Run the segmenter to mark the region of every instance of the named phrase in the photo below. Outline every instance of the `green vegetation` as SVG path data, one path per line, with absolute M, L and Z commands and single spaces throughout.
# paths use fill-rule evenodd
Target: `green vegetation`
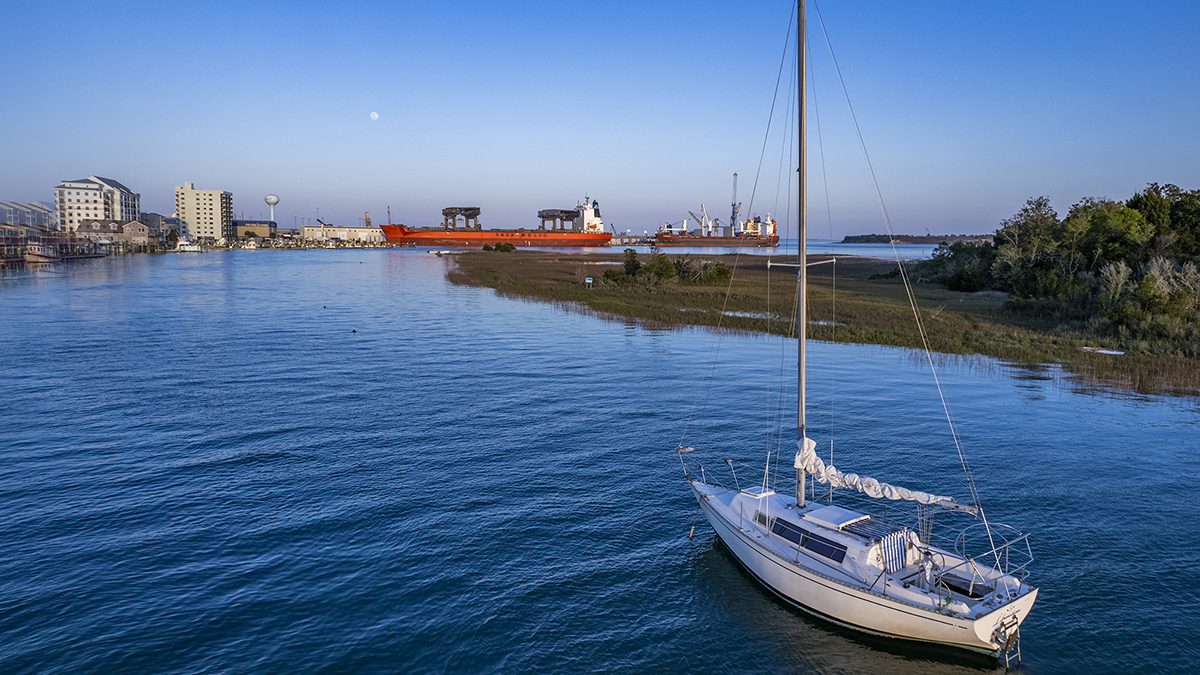
M 1060 333 L 1074 331 L 1135 354 L 1200 359 L 1200 190 L 1185 191 L 1173 185 L 1151 185 L 1125 202 L 1085 197 L 1060 219 L 1045 197 L 1031 198 L 1017 214 L 1002 222 L 992 242 L 942 244 L 930 260 L 918 265 L 918 276 L 958 291 L 994 290 L 1010 294 L 1005 309 L 1032 319 L 1054 320 Z
M 662 255 L 645 263 L 636 255 L 590 254 L 520 251 L 502 257 L 469 252 L 456 257 L 448 276 L 453 283 L 489 287 L 504 295 L 541 300 L 597 315 L 665 327 L 696 325 L 739 331 L 792 335 L 796 277 L 793 269 L 767 269 L 765 256 L 714 256 L 700 259 Z M 1200 392 L 1200 360 L 1144 352 L 1116 357 L 1082 351 L 1083 346 L 1125 347 L 1099 338 L 1086 327 L 1011 308 L 1001 292 L 970 293 L 951 290 L 942 284 L 916 282 L 913 289 L 934 351 L 956 354 L 981 354 L 1026 363 L 1057 362 L 1084 378 L 1142 392 Z M 922 346 L 895 262 L 840 256 L 836 264 L 812 267 L 809 275 L 810 337 L 819 340 L 914 347 Z M 661 260 L 667 260 L 676 272 L 667 276 Z M 583 284 L 586 276 L 596 279 L 592 288 Z M 700 270 L 725 270 L 705 276 Z
M 501 242 L 494 245 L 485 244 L 481 247 L 483 251 L 505 252 L 511 252 L 517 250 L 514 245 L 505 242 Z
M 663 253 L 653 254 L 649 265 L 643 265 L 634 249 L 625 249 L 622 264 L 623 269 L 607 269 L 602 276 L 604 284 L 658 286 L 670 281 L 680 284 L 708 284 L 728 281 L 732 272 L 721 261 L 708 260 L 693 261 L 687 256 L 678 257 L 673 260 Z

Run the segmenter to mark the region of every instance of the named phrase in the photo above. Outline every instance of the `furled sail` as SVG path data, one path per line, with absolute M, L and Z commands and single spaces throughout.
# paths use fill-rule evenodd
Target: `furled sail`
M 885 498 L 893 500 L 907 500 L 925 504 L 955 504 L 955 500 L 950 497 L 935 495 L 881 482 L 876 479 L 852 473 L 844 473 L 832 465 L 826 466 L 822 459 L 816 454 L 816 443 L 811 439 L 806 437 L 795 459 L 795 468 L 803 470 L 819 481 L 835 488 L 844 488 L 855 489 L 873 498 Z

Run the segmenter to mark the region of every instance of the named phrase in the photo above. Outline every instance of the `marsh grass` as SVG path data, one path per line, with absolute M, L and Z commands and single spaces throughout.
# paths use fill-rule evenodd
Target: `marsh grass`
M 447 276 L 455 284 L 489 287 L 504 295 L 547 301 L 609 318 L 632 319 L 654 327 L 706 326 L 728 330 L 792 335 L 796 284 L 795 269 L 767 267 L 767 257 L 754 255 L 690 256 L 695 260 L 715 258 L 733 270 L 732 281 L 713 284 L 644 278 L 618 283 L 605 280 L 598 272 L 622 261 L 622 255 L 519 251 L 502 257 L 470 251 L 456 256 Z M 1200 392 L 1200 361 L 1154 354 L 1153 345 L 1118 345 L 1088 332 L 1084 326 L 1064 324 L 1054 318 L 1006 310 L 1003 295 L 951 291 L 938 284 L 917 282 L 913 289 L 929 338 L 930 350 L 952 354 L 979 354 L 1022 363 L 1058 363 L 1076 376 L 1105 385 L 1128 388 L 1144 393 L 1194 394 Z M 817 340 L 920 348 L 922 344 L 905 292 L 891 261 L 838 256 L 837 264 L 811 267 L 809 277 L 809 337 Z M 1083 345 L 1127 350 L 1126 356 L 1116 357 L 1081 351 Z M 596 281 L 590 289 L 583 284 L 588 275 Z

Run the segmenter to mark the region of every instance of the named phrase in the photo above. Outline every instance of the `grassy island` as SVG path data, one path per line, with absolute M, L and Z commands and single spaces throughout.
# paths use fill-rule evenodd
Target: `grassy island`
M 448 276 L 453 283 L 493 288 L 501 294 L 556 303 L 610 318 L 633 319 L 657 326 L 707 326 L 740 331 L 792 335 L 796 281 L 794 268 L 768 268 L 765 255 L 643 255 L 521 251 L 506 253 L 471 251 L 456 255 Z M 917 301 L 934 351 L 955 354 L 979 354 L 1015 361 L 1037 363 L 1056 362 L 1084 378 L 1148 393 L 1195 393 L 1200 391 L 1200 360 L 1132 351 L 1121 357 L 1085 351 L 1085 346 L 1121 350 L 1127 347 L 1075 326 L 1007 309 L 1005 293 L 954 291 L 939 283 L 924 282 L 911 270 Z M 914 347 L 922 344 L 894 261 L 839 256 L 836 265 L 810 267 L 810 338 L 819 340 Z M 583 280 L 593 278 L 591 288 Z

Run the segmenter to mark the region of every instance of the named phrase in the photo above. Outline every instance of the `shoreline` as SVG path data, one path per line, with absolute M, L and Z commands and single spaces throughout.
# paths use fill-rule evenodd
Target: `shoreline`
M 605 269 L 622 269 L 622 254 L 536 251 L 501 253 L 467 250 L 454 253 L 446 274 L 453 284 L 491 288 L 502 295 L 557 304 L 612 320 L 633 320 L 659 328 L 694 326 L 742 332 L 791 336 L 795 286 L 794 272 L 766 267 L 770 256 L 727 254 L 666 255 L 669 259 L 716 260 L 732 270 L 732 279 L 712 284 L 665 282 L 616 284 L 602 278 Z M 1056 364 L 1086 381 L 1145 394 L 1200 396 L 1200 362 L 1180 357 L 1140 353 L 1118 342 L 1007 310 L 1000 294 L 958 292 L 913 278 L 913 291 L 926 328 L 931 352 L 960 355 L 980 355 L 1023 364 Z M 922 342 L 893 260 L 818 253 L 813 261 L 837 257 L 837 264 L 814 266 L 809 272 L 810 339 L 922 349 Z M 644 254 L 638 257 L 646 265 L 653 256 Z M 588 275 L 594 279 L 590 288 L 583 283 Z M 1118 356 L 1105 350 L 1125 352 Z
M 219 246 L 203 247 L 199 250 L 181 250 L 177 248 L 159 248 L 148 250 L 110 251 L 106 253 L 75 256 L 62 256 L 55 260 L 31 261 L 24 259 L 24 245 L 20 256 L 6 257 L 0 258 L 0 268 L 32 265 L 37 266 L 76 262 L 82 260 L 102 259 L 144 255 L 153 256 L 173 254 L 193 255 L 219 252 L 242 251 L 277 251 L 363 249 L 378 249 L 413 248 L 408 246 L 386 243 L 373 243 L 347 242 L 332 246 L 314 241 L 295 245 L 239 246 Z

